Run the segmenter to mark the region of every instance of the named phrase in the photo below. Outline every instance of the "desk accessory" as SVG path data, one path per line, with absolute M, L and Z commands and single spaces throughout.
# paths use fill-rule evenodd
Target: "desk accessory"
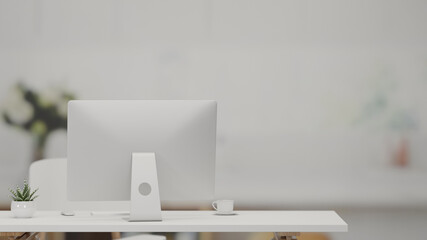
M 232 215 L 236 214 L 233 211 L 234 204 L 234 200 L 217 200 L 212 203 L 212 207 L 216 210 L 216 214 L 219 215 Z
M 13 201 L 11 203 L 11 210 L 15 217 L 18 218 L 31 218 L 34 213 L 36 209 L 36 204 L 35 206 L 34 200 L 39 196 L 34 194 L 39 190 L 37 189 L 31 192 L 31 188 L 25 179 L 24 181 L 24 187 L 21 189 L 18 185 L 15 190 L 8 188 L 11 194 L 10 198 L 11 197 Z
M 73 211 L 61 211 L 61 215 L 66 216 L 74 216 L 75 214 L 75 212 Z

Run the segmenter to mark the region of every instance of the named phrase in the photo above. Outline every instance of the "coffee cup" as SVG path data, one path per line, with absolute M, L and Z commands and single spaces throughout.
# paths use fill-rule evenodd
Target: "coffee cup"
M 234 201 L 235 200 L 217 200 L 212 203 L 212 207 L 218 212 L 216 213 L 223 214 L 229 214 L 233 213 Z

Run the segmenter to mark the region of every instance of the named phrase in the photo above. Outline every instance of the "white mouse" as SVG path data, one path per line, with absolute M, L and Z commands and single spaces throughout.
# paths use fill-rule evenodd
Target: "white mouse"
M 74 211 L 61 211 L 61 215 L 66 216 L 74 216 L 75 215 Z

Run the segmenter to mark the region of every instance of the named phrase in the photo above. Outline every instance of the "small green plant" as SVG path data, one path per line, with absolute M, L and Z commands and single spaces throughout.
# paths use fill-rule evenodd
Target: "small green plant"
M 39 196 L 34 194 L 38 191 L 38 187 L 36 190 L 32 191 L 31 192 L 31 188 L 25 179 L 24 182 L 24 187 L 21 189 L 18 185 L 15 190 L 9 188 L 9 190 L 11 194 L 10 196 L 13 200 L 14 201 L 32 201 L 38 197 Z

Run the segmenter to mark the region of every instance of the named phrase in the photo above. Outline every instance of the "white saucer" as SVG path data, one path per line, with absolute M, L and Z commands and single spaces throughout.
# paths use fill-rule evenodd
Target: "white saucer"
M 215 215 L 222 215 L 226 216 L 231 215 L 235 215 L 238 213 L 234 212 L 217 212 L 219 211 L 215 212 Z

